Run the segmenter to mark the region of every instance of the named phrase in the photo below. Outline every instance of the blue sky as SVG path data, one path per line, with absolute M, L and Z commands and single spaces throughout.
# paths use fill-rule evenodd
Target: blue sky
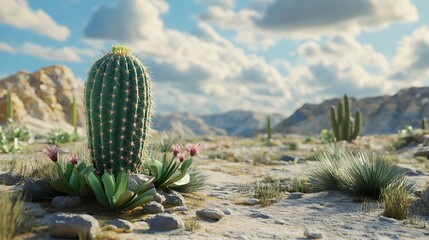
M 141 57 L 149 68 L 154 82 L 156 109 L 158 113 L 182 111 L 200 114 L 216 113 L 234 109 L 241 109 L 289 114 L 304 103 L 317 103 L 325 99 L 339 96 L 345 93 L 358 98 L 383 94 L 392 94 L 405 87 L 429 85 L 429 1 L 425 0 L 252 0 L 123 0 L 106 1 L 95 0 L 3 0 L 0 12 L 0 79 L 21 70 L 34 71 L 42 67 L 55 64 L 62 64 L 72 69 L 76 78 L 84 82 L 89 68 L 102 52 L 109 50 L 112 44 L 123 44 L 129 46 L 135 54 Z

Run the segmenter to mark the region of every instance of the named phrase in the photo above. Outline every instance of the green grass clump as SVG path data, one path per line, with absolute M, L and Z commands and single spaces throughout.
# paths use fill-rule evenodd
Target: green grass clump
M 383 214 L 385 216 L 390 218 L 394 218 L 399 220 L 406 219 L 408 216 L 408 210 L 409 202 L 408 193 L 404 186 L 393 186 L 389 187 L 382 191 L 382 198 L 384 202 L 385 206 L 385 210 Z
M 386 189 L 390 186 L 403 186 L 408 193 L 414 191 L 414 183 L 405 177 L 405 171 L 401 168 L 392 164 L 381 155 L 373 152 L 350 151 L 343 148 L 337 148 L 328 152 L 324 152 L 316 158 L 319 160 L 310 175 L 310 181 L 315 188 L 322 190 L 338 190 L 362 199 L 369 198 L 375 200 L 380 200 L 382 190 Z
M 285 195 L 285 191 L 281 189 L 280 184 L 281 183 L 279 179 L 277 179 L 273 181 L 257 181 L 251 184 L 244 184 L 239 186 L 238 190 L 239 192 L 248 193 L 252 195 L 254 197 L 260 200 L 261 207 L 262 206 L 268 206 L 276 202 Z
M 0 239 L 8 240 L 13 238 L 17 230 L 22 224 L 24 220 L 24 203 L 21 198 L 17 197 L 12 197 L 11 193 L 5 192 L 0 192 Z
M 184 220 L 185 230 L 187 231 L 191 231 L 191 232 L 201 228 L 201 226 L 199 222 L 198 223 L 198 218 L 196 217 L 191 217 L 193 218 L 189 218 Z
M 207 179 L 207 175 L 204 174 L 200 171 L 196 169 L 192 168 L 189 172 L 190 179 L 188 184 L 183 185 L 174 186 L 170 187 L 170 189 L 183 193 L 187 193 L 196 192 L 202 190 L 206 184 Z

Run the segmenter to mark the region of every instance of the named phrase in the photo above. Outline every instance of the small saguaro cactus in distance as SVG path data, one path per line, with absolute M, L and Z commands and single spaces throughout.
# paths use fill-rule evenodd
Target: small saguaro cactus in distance
M 272 135 L 272 133 L 271 118 L 268 115 L 266 122 L 266 129 L 267 139 L 267 143 L 268 145 L 271 141 Z
M 99 176 L 106 172 L 116 175 L 120 172 L 134 172 L 140 163 L 149 129 L 152 110 L 151 82 L 147 70 L 139 59 L 131 54 L 130 50 L 126 47 L 118 46 L 113 46 L 112 50 L 95 62 L 90 70 L 88 78 L 85 84 L 84 100 L 87 122 L 88 147 L 91 151 L 92 160 Z
M 349 109 L 349 100 L 346 94 L 343 98 L 338 105 L 338 112 L 334 105 L 331 108 L 331 122 L 332 128 L 336 141 L 340 141 L 344 140 L 349 141 L 356 139 L 359 134 L 361 125 L 361 115 L 359 111 L 355 111 L 355 117 L 353 118 L 350 113 Z
M 7 119 L 9 122 L 13 122 L 14 118 L 14 113 L 12 95 L 13 94 L 12 92 L 8 92 L 7 95 L 7 101 L 6 106 L 7 110 L 6 108 Z
M 426 128 L 427 130 L 427 118 L 425 117 L 424 116 L 421 120 L 421 129 L 425 130 Z
M 74 134 L 77 134 L 77 125 L 78 117 L 77 106 L 75 97 L 73 97 L 73 99 L 71 109 L 71 122 L 74 128 Z

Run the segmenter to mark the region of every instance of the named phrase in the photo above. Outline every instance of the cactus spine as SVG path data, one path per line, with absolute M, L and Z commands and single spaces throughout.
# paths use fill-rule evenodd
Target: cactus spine
M 359 134 L 361 125 L 361 116 L 360 112 L 356 111 L 354 119 L 350 114 L 349 101 L 347 95 L 344 95 L 343 99 L 339 102 L 338 107 L 338 112 L 334 105 L 331 108 L 330 115 L 331 113 L 331 123 L 333 131 L 336 141 L 344 140 L 349 141 L 356 139 Z
M 6 109 L 7 115 L 7 119 L 9 122 L 13 122 L 14 116 L 13 102 L 12 97 L 13 97 L 11 92 L 8 92 L 7 95 L 7 101 L 6 105 L 7 111 Z
M 267 142 L 268 145 L 271 141 L 272 135 L 272 131 L 271 120 L 269 116 L 267 117 L 266 126 Z
M 73 100 L 71 108 L 71 122 L 74 128 L 74 133 L 77 134 L 77 127 L 78 115 L 76 101 L 75 97 L 73 97 Z
M 117 175 L 120 171 L 131 172 L 135 171 L 140 162 L 143 152 L 144 145 L 150 125 L 152 102 L 150 79 L 147 71 L 141 62 L 136 57 L 132 56 L 129 49 L 125 47 L 113 46 L 111 51 L 94 63 L 90 71 L 85 86 L 84 101 L 87 120 L 88 146 L 91 151 L 91 156 L 95 167 L 99 175 L 105 172 Z
M 427 130 L 427 118 L 423 117 L 421 120 L 421 129 L 425 130 L 426 128 Z

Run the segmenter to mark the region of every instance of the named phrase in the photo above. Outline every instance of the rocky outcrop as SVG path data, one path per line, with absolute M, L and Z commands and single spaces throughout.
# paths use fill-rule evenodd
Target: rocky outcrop
M 59 65 L 55 65 L 42 68 L 34 73 L 30 73 L 21 71 L 4 79 L 0 80 L 0 123 L 6 122 L 6 112 L 7 92 L 11 92 L 14 109 L 14 121 L 19 122 L 27 118 L 33 118 L 48 123 L 70 123 L 71 119 L 71 115 L 73 98 L 76 99 L 79 113 L 81 117 L 78 118 L 78 123 L 81 127 L 84 123 L 82 98 L 81 94 L 82 90 L 82 84 L 75 80 L 73 73 L 69 68 Z
M 384 96 L 358 99 L 350 98 L 352 107 L 351 111 L 359 110 L 362 114 L 363 120 L 363 124 L 361 134 L 389 134 L 394 133 L 408 125 L 410 125 L 416 128 L 420 128 L 420 121 L 422 117 L 429 117 L 429 87 L 424 87 L 420 88 L 412 88 L 404 89 L 392 96 Z M 338 104 L 339 99 L 324 100 L 321 104 L 305 104 L 297 110 L 288 118 L 284 120 L 274 128 L 274 132 L 304 134 L 319 134 L 322 129 L 330 129 L 330 107 Z

